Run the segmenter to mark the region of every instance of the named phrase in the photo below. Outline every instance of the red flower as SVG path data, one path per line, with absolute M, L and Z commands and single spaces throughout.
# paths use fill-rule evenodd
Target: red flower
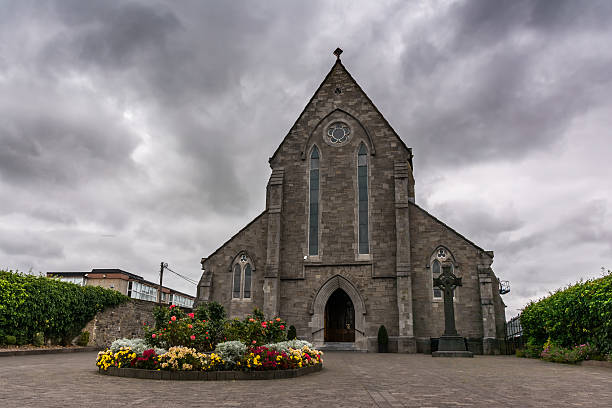
M 175 307 L 176 307 L 174 304 L 170 305 L 169 309 L 170 308 L 171 309 Z
M 171 319 L 172 321 L 176 321 L 176 316 L 172 316 Z
M 282 321 L 281 320 L 281 319 L 277 317 L 276 320 L 278 322 Z
M 156 338 L 156 334 L 152 334 L 152 338 Z
M 194 318 L 195 314 L 194 316 L 194 313 L 190 313 L 187 315 L 191 318 Z
M 195 340 L 196 336 L 195 335 L 191 335 L 190 338 L 191 340 Z
M 256 344 L 256 340 L 254 340 L 253 339 L 252 344 Z
M 203 323 L 206 323 L 206 320 L 202 320 Z
M 280 329 L 283 330 L 285 329 L 285 326 L 284 325 L 280 325 Z

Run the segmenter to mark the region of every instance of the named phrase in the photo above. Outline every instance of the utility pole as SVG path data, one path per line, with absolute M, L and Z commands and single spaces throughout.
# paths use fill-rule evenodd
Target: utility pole
M 160 278 L 159 282 L 158 293 L 157 302 L 161 304 L 162 300 L 163 276 L 164 268 L 168 266 L 168 264 L 162 261 L 160 264 Z

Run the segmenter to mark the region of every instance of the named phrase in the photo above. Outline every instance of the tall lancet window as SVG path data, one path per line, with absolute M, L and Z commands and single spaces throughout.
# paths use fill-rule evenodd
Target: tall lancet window
M 232 297 L 234 299 L 250 299 L 252 294 L 252 285 L 254 269 L 254 266 L 251 260 L 246 254 L 245 252 L 240 252 L 234 260 L 231 270 L 233 274 Z
M 361 143 L 358 152 L 358 232 L 359 254 L 369 254 L 368 222 L 368 171 L 367 150 L 365 144 Z
M 318 255 L 318 243 L 319 221 L 319 152 L 318 147 L 314 146 L 311 153 L 310 160 L 310 183 L 309 206 L 309 255 Z

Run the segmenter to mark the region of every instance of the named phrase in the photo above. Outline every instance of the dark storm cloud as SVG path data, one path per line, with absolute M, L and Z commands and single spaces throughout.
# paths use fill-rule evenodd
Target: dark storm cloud
M 61 244 L 45 237 L 42 237 L 38 234 L 29 233 L 20 231 L 13 231 L 2 229 L 0 231 L 0 251 L 4 256 L 29 258 L 33 257 L 50 258 L 61 258 L 65 255 Z M 0 265 L 0 268 L 9 267 L 12 265 Z
M 337 45 L 345 49 L 344 63 L 415 153 L 418 203 L 478 244 L 495 252 L 498 275 L 522 280 L 511 292 L 521 301 L 559 282 L 572 281 L 572 269 L 592 267 L 588 262 L 557 271 L 556 282 L 531 260 L 555 247 L 583 248 L 592 256 L 610 241 L 610 202 L 594 171 L 580 175 L 559 176 L 550 183 L 576 181 L 561 198 L 530 185 L 518 195 L 500 193 L 508 205 L 456 191 L 431 200 L 443 182 L 493 188 L 477 176 L 464 180 L 451 179 L 454 173 L 483 164 L 517 162 L 514 175 L 492 168 L 511 192 L 517 179 L 541 171 L 537 168 L 522 169 L 525 160 L 551 152 L 562 153 L 577 122 L 584 123 L 574 141 L 584 138 L 605 151 L 605 138 L 593 139 L 589 113 L 612 111 L 612 53 L 609 48 L 612 2 L 487 1 L 359 3 L 205 1 L 70 1 L 8 1 L 0 11 L 0 194 L 11 199 L 0 205 L 1 252 L 20 269 L 53 270 L 122 267 L 152 279 L 161 258 L 171 263 L 177 271 L 199 279 L 199 261 L 264 209 L 269 158 L 333 63 L 331 52 Z M 588 169 L 597 165 L 597 160 L 577 154 L 567 165 Z M 538 197 L 551 214 L 537 216 L 523 204 Z M 567 250 L 568 257 L 583 258 L 583 252 Z M 173 282 L 177 288 L 193 292 L 194 288 Z M 540 159 L 553 167 L 553 154 Z
M 435 29 L 428 28 L 430 20 L 408 30 L 403 39 L 402 67 L 408 89 L 406 94 L 414 96 L 415 102 L 404 111 L 405 138 L 414 146 L 422 164 L 428 167 L 435 156 L 437 166 L 448 166 L 484 160 L 514 159 L 561 142 L 563 134 L 574 118 L 607 101 L 612 88 L 612 53 L 602 48 L 604 41 L 590 42 L 589 36 L 597 36 L 597 29 L 610 29 L 606 24 L 612 12 L 612 2 L 593 2 L 587 7 L 580 2 L 484 1 L 467 1 L 454 3 L 447 11 L 432 18 Z

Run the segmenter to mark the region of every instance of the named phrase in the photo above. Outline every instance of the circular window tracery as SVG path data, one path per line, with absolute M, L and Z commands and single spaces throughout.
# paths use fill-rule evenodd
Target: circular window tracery
M 350 133 L 351 133 L 349 126 L 345 123 L 341 122 L 334 122 L 328 127 L 327 132 L 327 136 L 329 141 L 333 144 L 339 145 L 348 142 Z

